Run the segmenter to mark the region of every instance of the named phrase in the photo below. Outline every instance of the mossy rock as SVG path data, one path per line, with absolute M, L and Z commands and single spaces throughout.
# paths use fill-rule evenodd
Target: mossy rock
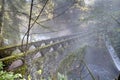
M 18 73 L 24 76 L 25 75 L 27 74 L 27 65 L 25 63 L 24 65 L 14 70 L 15 73 Z

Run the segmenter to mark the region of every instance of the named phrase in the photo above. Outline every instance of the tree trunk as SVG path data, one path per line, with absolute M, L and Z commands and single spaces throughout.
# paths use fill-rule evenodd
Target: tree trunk
M 0 46 L 1 48 L 4 44 L 3 33 L 2 35 L 3 30 L 2 32 L 4 18 L 4 8 L 5 0 L 2 0 L 1 3 L 1 7 L 0 11 L 1 9 L 0 14 Z M 3 55 L 5 54 L 1 54 L 4 52 L 0 52 L 0 57 Z
M 1 8 L 0 15 L 0 46 L 1 48 L 4 44 L 3 37 L 2 31 L 3 33 L 2 29 L 3 27 L 4 15 L 4 10 L 5 0 L 2 0 Z
M 3 22 L 4 16 L 4 8 L 5 0 L 2 0 L 2 2 L 0 14 L 0 34 L 2 35 Z

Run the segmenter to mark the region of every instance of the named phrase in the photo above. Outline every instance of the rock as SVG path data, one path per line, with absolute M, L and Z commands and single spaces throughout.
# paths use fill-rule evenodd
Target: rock
M 14 55 L 22 52 L 17 48 L 17 49 L 12 52 L 12 55 Z
M 15 69 L 23 65 L 23 61 L 19 59 L 20 60 L 17 60 L 13 62 L 12 63 L 9 67 L 8 70 L 10 71 Z
M 37 52 L 33 58 L 34 59 L 36 59 L 42 56 L 40 52 L 38 52 L 38 54 Z

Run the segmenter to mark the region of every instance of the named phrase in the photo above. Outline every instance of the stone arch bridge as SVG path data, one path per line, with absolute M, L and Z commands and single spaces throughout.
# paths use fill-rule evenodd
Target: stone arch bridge
M 102 35 L 106 32 L 102 31 L 98 30 L 100 31 L 88 31 L 90 32 L 85 31 L 70 35 L 54 38 L 49 39 L 35 42 L 28 43 L 27 46 L 27 50 L 26 48 L 26 44 L 19 45 L 7 46 L 0 48 L 0 57 L 1 57 L 0 61 L 8 61 L 12 59 L 14 60 L 19 59 L 18 61 L 22 59 L 26 59 L 28 72 L 31 77 L 32 80 L 41 80 L 41 77 L 48 79 L 49 77 L 56 78 L 53 80 L 57 80 L 56 77 L 57 72 L 68 75 L 68 80 L 75 78 L 77 80 L 101 80 L 105 79 L 106 80 L 112 80 L 118 75 L 118 71 L 119 65 L 116 66 L 115 60 L 114 59 L 110 53 L 109 55 L 110 48 L 106 38 L 103 38 L 106 36 Z M 11 64 L 10 69 L 15 68 L 16 64 L 17 64 L 16 61 L 12 63 Z M 100 63 L 107 64 L 108 64 L 107 67 L 105 67 Z M 95 58 L 95 55 L 96 57 L 101 56 L 102 59 L 98 60 L 100 59 Z M 106 63 L 101 61 L 107 60 L 106 59 L 106 58 L 110 60 L 106 61 Z M 101 69 L 97 69 L 99 68 L 98 66 L 104 67 Z M 95 69 L 99 71 L 101 70 L 101 72 L 95 72 L 97 71 L 93 70 Z M 105 58 L 103 59 L 102 57 L 102 55 L 103 57 L 105 52 Z M 102 73 L 101 74 L 102 71 L 104 75 L 104 72 L 106 76 L 103 76 Z M 114 72 L 111 74 L 109 74 L 109 72 Z M 79 70 L 78 74 L 75 73 Z M 97 50 L 92 49 L 93 47 Z M 94 58 L 95 59 L 97 60 L 95 62 Z M 102 52 L 100 51 L 103 50 Z M 119 64 L 119 62 L 117 63 L 118 64 Z M 110 69 L 109 67 L 110 65 Z

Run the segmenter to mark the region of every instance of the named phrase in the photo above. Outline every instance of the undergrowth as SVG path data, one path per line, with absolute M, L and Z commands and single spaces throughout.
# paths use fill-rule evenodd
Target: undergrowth
M 3 66 L 4 66 L 2 62 L 0 62 L 0 80 L 13 80 L 17 79 L 22 80 L 26 80 L 22 78 L 22 75 L 17 73 L 16 75 L 14 72 L 8 72 L 3 70 Z

